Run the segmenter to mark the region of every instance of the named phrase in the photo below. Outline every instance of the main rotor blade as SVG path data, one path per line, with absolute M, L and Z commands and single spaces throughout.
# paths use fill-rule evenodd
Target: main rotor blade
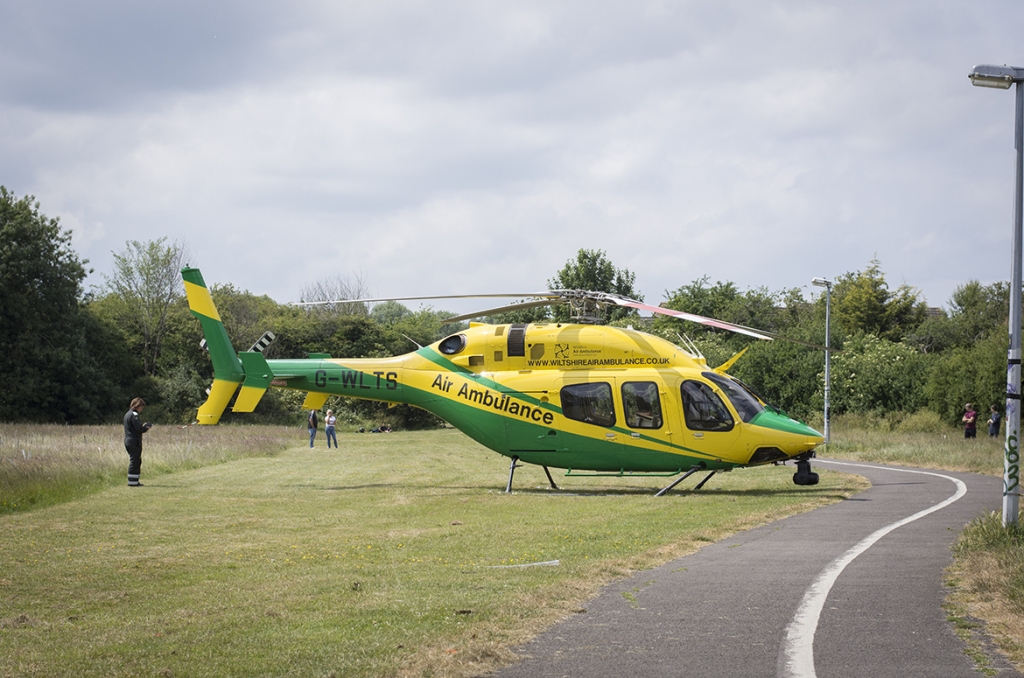
M 553 305 L 563 303 L 557 299 L 545 299 L 543 300 L 517 303 L 462 315 L 455 317 L 445 319 L 441 322 L 447 323 L 456 322 L 512 311 Z
M 579 290 L 551 290 L 537 293 L 444 295 L 395 297 L 307 302 L 299 302 L 290 304 L 296 306 L 311 306 L 348 303 L 378 303 L 390 301 L 422 301 L 452 299 L 495 298 L 508 298 L 531 299 L 445 319 L 443 322 L 458 322 L 506 312 L 568 303 L 573 299 L 581 301 L 586 300 L 600 304 L 611 304 L 678 318 L 764 340 L 782 340 L 821 350 L 838 351 L 813 343 L 795 339 L 774 333 L 712 318 L 644 303 L 617 294 Z
M 309 306 L 350 303 L 380 303 L 390 301 L 418 301 L 452 299 L 495 298 L 536 298 L 557 299 L 558 295 L 545 292 L 543 293 L 487 294 L 413 296 L 377 298 L 344 299 L 327 301 L 293 302 L 289 305 L 296 306 Z
M 609 296 L 610 300 L 618 305 L 683 319 L 765 340 L 771 340 L 777 337 L 767 332 L 732 323 L 698 315 L 651 305 L 620 297 Z
M 835 353 L 840 353 L 837 349 L 831 348 L 768 331 L 697 315 L 650 305 L 622 297 L 616 297 L 609 294 L 609 299 L 619 305 L 671 316 L 746 335 L 765 340 L 780 340 L 798 344 L 808 347 Z

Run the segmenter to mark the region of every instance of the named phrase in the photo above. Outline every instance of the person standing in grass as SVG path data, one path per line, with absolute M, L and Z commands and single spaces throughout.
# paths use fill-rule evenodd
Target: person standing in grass
M 311 410 L 308 417 L 307 427 L 309 434 L 309 447 L 313 449 L 319 421 L 318 415 L 316 410 Z
M 125 437 L 124 444 L 130 460 L 127 475 L 127 483 L 129 487 L 138 487 L 143 485 L 140 481 L 142 449 L 142 435 L 152 427 L 151 423 L 141 423 L 140 413 L 146 406 L 145 400 L 137 396 L 131 401 L 130 408 L 123 419 Z
M 332 410 L 328 409 L 325 418 L 325 430 L 327 441 L 327 446 L 329 450 L 333 439 L 335 449 L 339 448 L 335 430 L 336 418 Z
M 998 437 L 1001 419 L 1001 415 L 995 405 L 990 405 L 990 417 L 987 423 L 988 425 L 988 434 L 990 438 Z
M 976 438 L 976 426 L 977 414 L 971 403 L 965 403 L 965 415 L 961 418 L 965 426 L 965 439 L 972 439 Z

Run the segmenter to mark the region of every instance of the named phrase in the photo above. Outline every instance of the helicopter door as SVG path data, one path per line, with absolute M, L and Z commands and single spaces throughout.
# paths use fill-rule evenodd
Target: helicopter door
M 717 458 L 729 459 L 733 457 L 732 450 L 737 441 L 740 432 L 738 423 L 720 395 L 712 385 L 702 380 L 691 379 L 680 381 L 679 387 L 681 410 L 684 427 L 684 445 Z
M 511 452 L 555 452 L 565 448 L 564 444 L 559 447 L 558 431 L 554 427 L 555 412 L 548 406 L 548 390 L 532 392 L 507 391 L 508 400 L 506 405 L 501 405 L 504 413 L 505 431 Z
M 623 450 L 623 439 L 617 427 L 619 423 L 615 405 L 614 392 L 617 387 L 616 379 L 602 376 L 598 378 L 586 380 L 578 378 L 564 379 L 560 384 L 559 396 L 562 412 L 567 424 L 565 433 L 574 436 L 578 447 L 581 438 L 589 439 L 584 448 L 589 449 L 589 453 L 611 454 L 617 459 Z

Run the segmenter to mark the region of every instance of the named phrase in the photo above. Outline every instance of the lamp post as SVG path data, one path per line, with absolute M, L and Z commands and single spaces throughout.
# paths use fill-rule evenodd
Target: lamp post
M 1015 131 L 1016 167 L 1011 265 L 1009 322 L 1009 340 L 1006 403 L 1006 435 L 1004 449 L 1004 476 L 1002 525 L 1015 525 L 1018 521 L 1019 476 L 1020 458 L 1018 446 L 1020 422 L 1021 388 L 1022 262 L 1022 197 L 1024 193 L 1024 88 L 1024 69 L 1004 66 L 978 65 L 969 76 L 974 86 L 1006 89 L 1016 83 L 1016 102 Z
M 825 353 L 825 375 L 824 398 L 824 440 L 827 445 L 830 441 L 829 409 L 830 399 L 830 300 L 832 281 L 819 277 L 812 279 L 812 285 L 826 288 L 826 330 Z

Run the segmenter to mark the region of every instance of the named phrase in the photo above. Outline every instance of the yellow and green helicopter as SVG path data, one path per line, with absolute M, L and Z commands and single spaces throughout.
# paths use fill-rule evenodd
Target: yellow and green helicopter
M 794 483 L 813 486 L 819 480 L 808 462 L 824 439 L 817 431 L 775 409 L 726 372 L 740 355 L 713 370 L 692 344 L 684 348 L 645 332 L 588 323 L 590 311 L 608 304 L 675 316 L 763 339 L 777 338 L 768 332 L 647 304 L 613 294 L 558 289 L 531 296 L 531 300 L 450 319 L 460 321 L 522 307 L 569 303 L 579 323 L 488 324 L 471 323 L 468 329 L 404 355 L 385 358 L 334 358 L 325 354 L 310 354 L 307 359 L 265 359 L 259 343 L 250 351 L 235 352 L 199 269 L 186 267 L 181 270 L 190 309 L 201 323 L 215 374 L 207 401 L 198 409 L 198 424 L 215 425 L 234 397 L 233 412 L 252 412 L 269 387 L 306 391 L 305 409 L 321 409 L 329 396 L 342 396 L 413 405 L 429 411 L 488 448 L 511 459 L 506 492 L 511 492 L 514 473 L 520 462 L 542 466 L 552 487 L 557 489 L 549 468 L 566 469 L 566 475 L 640 475 L 681 476 L 659 492 L 659 497 L 696 472 L 709 472 L 694 489 L 699 489 L 718 471 L 795 460 Z

